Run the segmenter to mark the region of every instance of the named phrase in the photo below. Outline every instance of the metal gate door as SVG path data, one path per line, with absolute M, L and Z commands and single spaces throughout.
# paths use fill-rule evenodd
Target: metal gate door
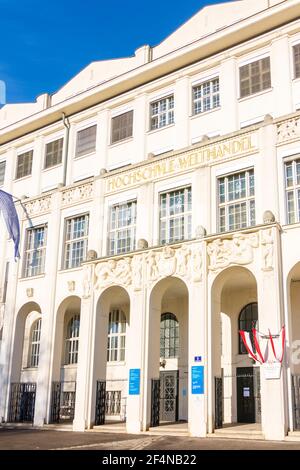
M 164 371 L 160 372 L 160 421 L 175 422 L 178 420 L 178 386 L 179 370 L 175 371 Z
M 8 418 L 8 422 L 33 422 L 34 417 L 34 413 L 36 392 L 36 383 L 12 383 L 11 386 L 10 398 Z
M 292 391 L 293 407 L 294 425 L 294 429 L 296 430 L 300 430 L 300 375 L 292 375 Z
M 215 377 L 215 429 L 217 429 L 222 428 L 223 424 L 223 384 L 222 377 Z
M 106 398 L 106 382 L 104 381 L 97 381 L 96 390 L 96 400 L 95 421 L 95 425 L 104 425 L 105 423 Z
M 160 380 L 158 379 L 152 379 L 151 384 L 151 427 L 159 426 L 160 406 Z
M 67 382 L 53 382 L 52 385 L 51 399 L 50 422 L 52 423 L 69 422 L 73 422 L 74 418 L 75 410 L 76 386 L 76 382 L 72 381 Z

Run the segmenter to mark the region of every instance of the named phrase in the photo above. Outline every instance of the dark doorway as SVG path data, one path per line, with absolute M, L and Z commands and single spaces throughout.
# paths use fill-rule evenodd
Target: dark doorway
M 256 423 L 256 407 L 255 405 L 257 392 L 255 394 L 254 379 L 254 368 L 250 367 L 246 367 L 242 368 L 237 368 L 237 423 Z
M 179 371 L 161 371 L 160 374 L 160 421 L 171 422 L 176 422 L 178 419 L 178 387 Z

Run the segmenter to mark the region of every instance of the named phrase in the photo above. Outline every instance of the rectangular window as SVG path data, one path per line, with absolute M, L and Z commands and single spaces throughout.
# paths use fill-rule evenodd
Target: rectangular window
M 135 249 L 136 237 L 136 200 L 118 204 L 111 207 L 110 214 L 109 237 L 109 247 L 108 254 L 111 255 L 132 251 Z
M 16 179 L 19 179 L 26 176 L 31 175 L 32 170 L 33 150 L 17 155 L 17 164 Z
M 296 223 L 300 221 L 300 158 L 289 162 L 285 163 L 285 184 L 286 194 L 287 216 L 287 220 L 288 224 Z
M 193 93 L 193 114 L 196 115 L 212 109 L 216 108 L 220 106 L 219 80 L 219 78 L 215 78 L 215 79 L 208 81 L 202 83 L 194 87 L 192 91 Z
M 300 44 L 298 44 L 293 47 L 294 63 L 294 74 L 295 78 L 300 78 Z
M 191 186 L 173 191 L 160 194 L 160 244 L 172 243 L 177 241 L 191 239 L 192 223 L 192 195 Z
M 62 162 L 63 142 L 63 138 L 56 140 L 46 144 L 45 164 L 44 167 L 46 169 L 52 167 L 61 163 Z
M 154 102 L 150 104 L 150 130 L 158 129 L 163 127 L 174 123 L 174 96 L 172 95 L 168 97 Z
M 79 267 L 82 262 L 86 257 L 88 241 L 89 215 L 85 214 L 77 217 L 66 219 L 65 224 L 65 240 L 64 261 L 63 265 L 64 269 L 67 269 Z
M 47 238 L 47 225 L 42 225 L 42 226 L 31 228 L 26 231 L 25 252 L 24 256 L 24 260 L 23 277 L 29 277 L 38 275 L 44 273 L 45 261 Z
M 222 232 L 236 230 L 255 225 L 255 197 L 254 174 L 254 169 L 241 172 L 229 175 L 218 179 L 218 192 L 219 214 L 219 231 Z
M 267 89 L 271 87 L 271 78 L 270 61 L 270 57 L 267 57 L 251 63 L 240 67 L 240 97 L 243 98 Z
M 111 142 L 112 144 L 128 138 L 133 136 L 133 111 L 130 111 L 125 113 L 118 116 L 112 118 L 112 129 Z
M 93 152 L 96 150 L 96 137 L 97 125 L 94 125 L 77 132 L 77 136 L 76 147 L 75 157 L 79 157 Z
M 0 161 L 0 186 L 4 184 L 5 177 L 6 161 L 2 161 L 1 163 Z

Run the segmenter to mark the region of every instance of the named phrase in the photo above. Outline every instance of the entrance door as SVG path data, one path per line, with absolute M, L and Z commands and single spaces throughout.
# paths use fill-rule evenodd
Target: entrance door
M 242 423 L 256 423 L 255 414 L 255 406 L 254 383 L 254 372 L 252 367 L 246 367 L 244 368 L 237 368 L 237 422 Z
M 178 371 L 161 371 L 160 374 L 160 421 L 175 422 L 178 420 Z

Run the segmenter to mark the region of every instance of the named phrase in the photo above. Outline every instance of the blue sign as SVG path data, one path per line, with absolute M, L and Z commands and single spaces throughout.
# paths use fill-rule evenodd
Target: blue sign
M 204 394 L 204 366 L 192 366 L 191 369 L 192 375 L 191 373 L 192 389 L 192 394 Z
M 202 362 L 202 356 L 195 356 L 194 359 L 195 362 Z
M 129 372 L 129 395 L 139 395 L 140 393 L 140 369 L 130 369 Z

